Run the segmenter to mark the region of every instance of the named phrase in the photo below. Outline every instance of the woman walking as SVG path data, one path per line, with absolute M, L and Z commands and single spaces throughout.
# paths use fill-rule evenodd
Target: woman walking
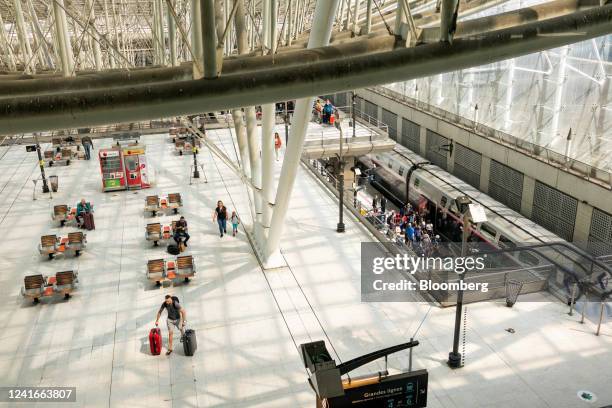
M 227 212 L 227 208 L 223 204 L 222 200 L 219 200 L 215 209 L 213 213 L 213 222 L 216 220 L 218 224 L 219 228 L 220 237 L 223 237 L 224 233 L 226 233 Z
M 275 146 L 276 161 L 279 161 L 279 151 L 282 145 L 282 141 L 278 133 L 279 132 L 275 132 L 274 139 L 275 137 L 275 143 L 274 148 Z

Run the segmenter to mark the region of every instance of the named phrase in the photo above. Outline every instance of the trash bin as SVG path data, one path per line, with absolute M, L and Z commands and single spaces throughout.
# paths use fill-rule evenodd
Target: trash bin
M 56 175 L 52 175 L 50 176 L 49 177 L 49 182 L 51 189 L 53 192 L 57 192 L 58 188 L 58 176 Z
M 523 286 L 523 282 L 516 280 L 509 279 L 506 283 L 506 303 L 507 307 L 512 307 L 516 302 Z

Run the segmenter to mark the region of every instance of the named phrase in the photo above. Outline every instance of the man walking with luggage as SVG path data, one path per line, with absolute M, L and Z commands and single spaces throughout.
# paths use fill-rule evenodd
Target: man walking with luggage
M 165 355 L 170 355 L 173 350 L 173 327 L 176 327 L 183 335 L 183 329 L 186 322 L 186 313 L 184 308 L 180 305 L 177 297 L 169 295 L 165 295 L 165 300 L 162 304 L 157 314 L 155 325 L 159 325 L 159 320 L 164 309 L 167 309 L 167 326 L 169 334 L 168 335 L 168 350 Z

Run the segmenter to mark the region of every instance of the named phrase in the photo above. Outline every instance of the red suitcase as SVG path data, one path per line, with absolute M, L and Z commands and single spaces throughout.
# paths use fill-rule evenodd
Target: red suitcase
M 83 216 L 83 228 L 87 229 L 88 230 L 94 230 L 95 228 L 94 218 L 93 213 L 89 212 L 90 213 L 84 213 Z
M 159 328 L 154 328 L 150 330 L 149 339 L 150 350 L 152 355 L 160 355 L 161 351 L 162 342 L 161 331 Z

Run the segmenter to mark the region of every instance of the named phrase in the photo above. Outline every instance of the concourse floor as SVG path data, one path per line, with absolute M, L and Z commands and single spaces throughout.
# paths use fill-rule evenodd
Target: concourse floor
M 204 148 L 198 158 L 206 176 L 190 185 L 192 155 L 177 156 L 167 134 L 143 137 L 149 165 L 154 169 L 152 189 L 103 193 L 98 160 L 78 161 L 66 167 L 46 168 L 47 174 L 58 174 L 60 190 L 51 199 L 39 193 L 34 201 L 32 179 L 40 177 L 35 153 L 26 153 L 24 145 L 0 149 L 0 232 L 3 237 L 0 261 L 0 315 L 0 386 L 64 386 L 77 388 L 77 403 L 0 404 L 4 406 L 129 407 L 314 407 L 316 403 L 297 349 L 300 343 L 324 339 L 337 363 L 414 338 L 421 342 L 414 352 L 413 369 L 429 369 L 429 407 L 566 407 L 612 405 L 612 323 L 605 323 L 598 338 L 591 322 L 580 325 L 578 315 L 568 316 L 566 306 L 546 294 L 525 295 L 511 310 L 499 301 L 468 306 L 464 367 L 454 371 L 444 365 L 451 345 L 455 311 L 418 301 L 399 303 L 361 303 L 360 298 L 360 244 L 374 238 L 346 211 L 346 234 L 335 233 L 338 203 L 305 168 L 300 166 L 282 238 L 282 253 L 288 266 L 263 272 L 244 233 L 244 223 L 237 237 L 220 237 L 211 216 L 217 200 L 223 200 L 230 212 L 235 209 L 249 224 L 248 194 L 238 178 Z M 179 212 L 187 218 L 191 237 L 187 253 L 194 256 L 198 274 L 190 283 L 158 288 L 144 277 L 148 259 L 172 257 L 145 240 L 145 225 L 151 221 L 169 222 L 179 216 L 150 216 L 143 213 L 145 195 L 181 192 L 185 206 Z M 38 255 L 39 236 L 51 233 L 66 235 L 74 227 L 60 227 L 50 219 L 54 204 L 75 205 L 82 196 L 95 205 L 96 230 L 87 233 L 88 246 L 81 256 L 49 260 Z M 186 357 L 175 334 L 175 353 L 166 357 L 167 333 L 164 314 L 160 323 L 165 344 L 160 356 L 149 355 L 148 335 L 165 294 L 176 294 L 187 311 L 188 326 L 197 331 L 198 350 L 193 357 Z M 78 270 L 80 286 L 71 299 L 44 299 L 36 306 L 19 295 L 24 276 L 39 273 L 49 275 L 66 270 Z M 208 135 L 234 160 L 238 153 L 226 129 L 208 131 Z M 389 357 L 388 368 L 391 373 L 408 369 L 407 351 Z M 383 360 L 361 367 L 354 375 L 372 373 L 385 369 Z M 590 390 L 599 400 L 593 405 L 578 400 L 578 390 Z M 112 140 L 96 140 L 94 154 Z M 277 178 L 283 161 L 274 162 Z

